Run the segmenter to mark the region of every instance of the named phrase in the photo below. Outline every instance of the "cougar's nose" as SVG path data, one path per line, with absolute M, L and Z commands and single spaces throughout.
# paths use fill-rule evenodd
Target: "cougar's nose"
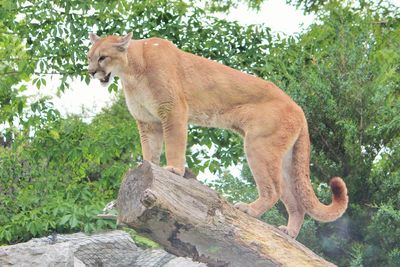
M 89 71 L 89 73 L 93 78 L 96 73 L 96 71 Z

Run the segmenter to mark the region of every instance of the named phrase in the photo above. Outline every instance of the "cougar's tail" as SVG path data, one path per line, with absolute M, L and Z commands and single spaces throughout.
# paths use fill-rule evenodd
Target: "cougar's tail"
M 301 130 L 301 132 L 293 148 L 293 157 L 292 162 L 294 183 L 295 187 L 295 194 L 302 205 L 308 214 L 318 221 L 327 222 L 333 221 L 342 216 L 347 208 L 348 204 L 347 188 L 345 182 L 339 177 L 331 178 L 330 185 L 332 192 L 332 202 L 328 205 L 321 203 L 316 196 L 313 190 L 310 179 L 309 163 L 310 161 L 310 144 L 307 126 Z

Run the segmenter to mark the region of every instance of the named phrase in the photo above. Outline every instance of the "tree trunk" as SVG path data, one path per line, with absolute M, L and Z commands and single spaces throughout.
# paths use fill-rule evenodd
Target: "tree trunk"
M 143 234 L 162 245 L 167 251 L 178 256 L 190 257 L 197 261 L 203 262 L 210 266 L 236 266 L 240 267 L 271 266 L 335 266 L 326 261 L 295 240 L 284 234 L 277 229 L 254 218 L 236 209 L 214 191 L 194 179 L 185 179 L 148 162 L 144 162 L 141 166 L 133 170 L 128 171 L 121 185 L 117 202 L 118 222 L 125 224 Z

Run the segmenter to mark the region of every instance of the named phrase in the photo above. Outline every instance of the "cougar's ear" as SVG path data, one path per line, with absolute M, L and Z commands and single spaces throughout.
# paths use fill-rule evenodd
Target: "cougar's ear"
M 130 40 L 131 40 L 132 36 L 132 32 L 131 32 L 126 35 L 120 38 L 120 41 L 114 45 L 119 51 L 124 51 L 128 48 Z
M 92 31 L 89 35 L 91 43 L 93 44 L 101 38 L 94 33 Z

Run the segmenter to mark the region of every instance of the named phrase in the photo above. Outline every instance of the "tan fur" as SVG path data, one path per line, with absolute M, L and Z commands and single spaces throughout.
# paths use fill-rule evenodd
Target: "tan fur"
M 187 124 L 233 129 L 243 136 L 246 156 L 257 186 L 259 198 L 251 204 L 238 203 L 236 207 L 254 217 L 260 216 L 269 209 L 280 199 L 285 203 L 289 216 L 288 226 L 281 226 L 280 229 L 293 237 L 297 236 L 302 224 L 306 212 L 319 221 L 332 221 L 338 218 L 345 212 L 348 202 L 346 186 L 342 179 L 335 177 L 332 181 L 333 200 L 329 206 L 320 203 L 313 190 L 310 180 L 309 168 L 310 146 L 306 119 L 302 110 L 288 95 L 272 83 L 212 61 L 180 50 L 167 40 L 156 38 L 141 40 L 131 40 L 130 34 L 124 37 L 112 36 L 100 38 L 92 33 L 91 38 L 93 45 L 88 53 L 89 63 L 89 70 L 97 79 L 103 79 L 109 72 L 120 77 L 125 95 L 128 108 L 137 121 L 141 139 L 143 158 L 158 164 L 163 142 L 166 148 L 167 169 L 180 175 L 184 173 L 187 132 Z M 103 62 L 98 63 L 99 56 L 108 56 Z

